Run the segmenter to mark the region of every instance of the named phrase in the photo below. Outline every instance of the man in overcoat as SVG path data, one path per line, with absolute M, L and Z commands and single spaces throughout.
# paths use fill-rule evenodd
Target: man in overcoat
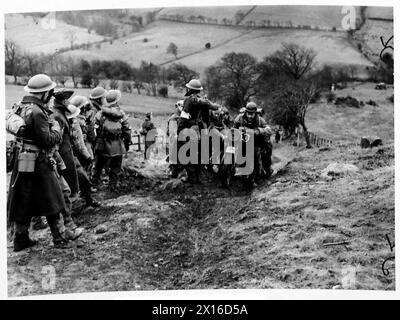
M 21 126 L 16 135 L 18 146 L 11 178 L 7 202 L 7 212 L 9 221 L 14 223 L 14 237 L 13 241 L 14 251 L 19 251 L 32 246 L 37 243 L 29 237 L 29 228 L 32 217 L 37 216 L 45 216 L 49 225 L 55 246 L 62 248 L 70 240 L 74 240 L 82 234 L 82 230 L 72 231 L 65 228 L 61 214 L 65 206 L 63 195 L 59 182 L 58 174 L 53 156 L 54 148 L 62 139 L 61 129 L 57 122 L 51 120 L 48 105 L 56 85 L 47 75 L 39 74 L 31 78 L 24 90 L 30 94 L 22 98 L 20 115 L 25 124 Z

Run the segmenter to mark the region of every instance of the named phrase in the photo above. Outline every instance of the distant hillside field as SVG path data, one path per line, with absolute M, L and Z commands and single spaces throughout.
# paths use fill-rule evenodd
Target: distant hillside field
M 55 28 L 50 28 L 51 24 L 45 17 L 44 19 L 34 18 L 30 16 L 25 17 L 21 14 L 5 14 L 5 38 L 13 41 L 22 48 L 30 52 L 41 53 L 54 53 L 58 49 L 68 47 L 70 46 L 69 35 L 74 34 L 74 45 L 85 43 L 101 41 L 104 38 L 95 34 L 89 34 L 87 30 L 76 26 L 69 25 L 56 18 Z
M 367 18 L 384 19 L 388 19 L 393 20 L 393 7 L 368 7 L 366 11 L 366 16 Z
M 264 20 L 270 20 L 274 26 L 274 22 L 278 22 L 282 25 L 286 25 L 289 20 L 293 26 L 302 25 L 308 25 L 314 28 L 315 27 L 331 29 L 334 27 L 338 30 L 343 28 L 341 24 L 344 15 L 341 11 L 343 6 L 257 6 L 242 22 L 241 24 L 246 24 L 246 22 L 251 21 L 260 22 Z M 359 18 L 359 7 L 356 7 L 357 12 L 356 14 Z
M 217 19 L 220 23 L 224 18 L 234 20 L 235 14 L 239 11 L 245 13 L 250 10 L 253 6 L 216 6 L 214 7 L 191 7 L 169 8 L 164 8 L 158 13 L 158 17 L 161 17 L 163 15 L 174 15 L 178 14 L 183 16 L 187 18 L 191 16 L 203 16 L 207 18 Z
M 76 50 L 64 53 L 73 57 L 90 59 L 122 59 L 135 66 L 139 66 L 142 60 L 150 61 L 156 64 L 161 64 L 169 61 L 174 62 L 180 62 L 201 73 L 209 66 L 217 61 L 225 54 L 233 51 L 238 52 L 246 52 L 260 59 L 278 50 L 283 42 L 293 42 L 313 49 L 318 52 L 316 60 L 318 64 L 351 64 L 362 68 L 373 65 L 364 57 L 348 42 L 346 34 L 342 32 L 332 32 L 289 29 L 249 29 L 243 28 L 195 24 L 188 24 L 166 21 L 157 21 L 147 27 L 145 31 L 115 41 L 111 44 L 107 43 L 102 44 L 100 49 L 96 48 L 89 50 Z M 178 48 L 178 60 L 174 61 L 174 57 L 165 52 L 170 42 L 174 42 Z M 207 50 L 205 46 L 207 42 L 211 42 L 211 49 Z M 144 42 L 145 37 L 149 42 Z M 184 55 L 190 55 L 181 59 Z

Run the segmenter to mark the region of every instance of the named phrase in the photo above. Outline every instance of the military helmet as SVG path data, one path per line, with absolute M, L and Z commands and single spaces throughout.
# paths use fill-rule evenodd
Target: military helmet
M 50 77 L 44 74 L 39 74 L 30 78 L 27 85 L 24 88 L 25 91 L 31 93 L 38 93 L 50 91 L 56 87 L 56 82 L 52 81 Z
M 189 81 L 190 82 L 186 84 L 186 86 L 187 88 L 200 91 L 201 90 L 203 90 L 203 88 L 200 81 L 197 79 L 193 79 Z
M 79 108 L 81 108 L 86 105 L 89 101 L 88 100 L 85 96 L 78 95 L 73 97 L 70 100 L 70 104 L 71 104 Z
M 67 111 L 66 115 L 67 119 L 76 118 L 80 113 L 81 109 L 76 106 L 72 104 L 69 104 L 67 107 Z
M 121 98 L 121 91 L 119 90 L 111 90 L 107 92 L 106 97 L 106 101 L 109 105 L 117 103 Z
M 98 99 L 104 97 L 106 94 L 106 90 L 102 87 L 97 87 L 93 89 L 89 97 L 91 99 Z
M 246 112 L 255 113 L 257 112 L 257 106 L 254 102 L 251 102 L 247 103 L 245 110 Z

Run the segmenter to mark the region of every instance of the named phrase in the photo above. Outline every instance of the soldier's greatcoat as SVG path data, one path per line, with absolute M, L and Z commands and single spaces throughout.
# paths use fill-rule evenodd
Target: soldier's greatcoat
M 21 223 L 25 223 L 33 216 L 49 216 L 59 214 L 65 205 L 61 188 L 57 176 L 57 174 L 50 162 L 51 156 L 51 151 L 62 139 L 60 132 L 51 129 L 52 125 L 49 116 L 51 111 L 47 110 L 42 101 L 33 96 L 25 96 L 22 101 L 25 108 L 22 114 L 26 124 L 25 129 L 18 132 L 17 137 L 29 140 L 31 144 L 37 146 L 40 150 L 36 159 L 34 172 L 18 172 L 18 161 L 15 162 L 10 182 L 7 205 L 8 216 L 9 220 Z
M 53 115 L 55 120 L 58 121 L 62 130 L 63 134 L 61 143 L 59 147 L 59 152 L 65 164 L 66 168 L 62 173 L 63 176 L 67 182 L 71 190 L 71 194 L 77 194 L 79 191 L 79 187 L 77 174 L 72 147 L 71 138 L 71 129 L 70 124 L 66 116 L 66 108 L 63 103 L 62 103 L 55 99 L 53 108 L 54 112 Z

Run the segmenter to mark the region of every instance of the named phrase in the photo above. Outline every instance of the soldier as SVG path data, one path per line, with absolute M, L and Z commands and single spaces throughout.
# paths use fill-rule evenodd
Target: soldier
M 209 122 L 209 116 L 210 110 L 217 110 L 221 107 L 200 96 L 200 93 L 203 88 L 200 81 L 196 79 L 193 79 L 186 84 L 187 91 L 185 97 L 183 108 L 180 118 L 178 120 L 178 128 L 177 132 L 178 136 L 182 130 L 196 127 L 200 130 L 207 129 Z M 200 173 L 201 167 L 200 163 L 201 159 L 200 150 L 200 144 L 199 142 L 198 157 L 198 164 L 189 164 L 185 166 L 188 176 L 188 181 L 191 183 L 200 183 Z M 178 141 L 178 149 L 186 142 Z
M 70 104 L 80 109 L 80 113 L 76 117 L 79 124 L 81 128 L 85 146 L 92 160 L 94 159 L 93 148 L 92 143 L 89 141 L 88 134 L 88 126 L 87 126 L 85 113 L 88 109 L 90 107 L 90 103 L 88 99 L 84 96 L 77 95 L 79 96 L 75 96 L 70 99 Z M 89 173 L 89 169 L 90 165 L 85 167 L 85 168 Z M 90 140 L 94 141 L 93 136 Z M 81 164 L 83 164 L 82 162 L 81 160 Z M 79 160 L 79 155 L 78 158 Z
M 180 100 L 175 103 L 175 110 L 173 114 L 168 118 L 167 123 L 167 130 L 166 134 L 169 139 L 169 143 L 167 151 L 168 155 L 167 162 L 170 162 L 170 158 L 169 151 L 172 150 L 176 150 L 177 146 L 177 123 L 182 111 L 183 107 L 184 100 Z M 171 178 L 177 178 L 181 170 L 180 165 L 176 163 L 170 163 L 169 167 L 170 173 Z
M 90 103 L 85 106 L 83 110 L 83 115 L 84 114 L 86 118 L 87 132 L 87 140 L 92 146 L 92 150 L 94 150 L 94 146 L 96 138 L 95 128 L 95 116 L 101 109 L 104 104 L 104 99 L 107 92 L 103 87 L 95 87 L 92 91 L 89 97 Z
M 65 165 L 65 170 L 61 171 L 61 174 L 65 180 L 61 179 L 65 197 L 66 207 L 63 215 L 66 226 L 72 229 L 77 228 L 72 217 L 72 203 L 78 198 L 79 188 L 79 181 L 73 154 L 71 140 L 71 127 L 67 117 L 68 109 L 67 107 L 69 103 L 68 100 L 73 94 L 73 90 L 62 90 L 54 93 L 53 116 L 55 120 L 59 122 L 62 132 L 62 140 L 59 146 L 59 153 Z M 71 195 L 67 196 L 68 192 Z
M 144 158 L 147 159 L 147 151 L 150 147 L 151 145 L 155 143 L 155 136 L 156 130 L 154 123 L 150 120 L 152 120 L 152 113 L 150 112 L 145 114 L 145 120 L 142 124 L 142 128 L 140 132 L 140 134 L 144 135 L 145 141 L 145 145 Z
M 7 205 L 7 213 L 10 221 L 14 223 L 14 251 L 19 251 L 32 246 L 38 243 L 29 237 L 29 227 L 32 216 L 46 216 L 55 247 L 64 248 L 68 241 L 77 239 L 82 233 L 82 229 L 70 230 L 65 228 L 61 213 L 65 206 L 63 195 L 58 178 L 58 173 L 55 167 L 55 162 L 52 151 L 57 144 L 61 142 L 62 136 L 61 129 L 57 122 L 50 119 L 51 112 L 48 106 L 56 85 L 47 75 L 41 74 L 32 77 L 23 89 L 30 94 L 23 97 L 21 104 L 21 116 L 25 123 L 17 132 L 18 149 L 10 183 Z
M 110 90 L 106 96 L 106 100 L 107 106 L 103 107 L 95 116 L 95 127 L 97 134 L 95 146 L 95 161 L 93 170 L 92 183 L 99 184 L 102 171 L 108 160 L 110 165 L 109 176 L 109 186 L 112 191 L 119 187 L 119 183 L 118 179 L 121 173 L 122 158 L 126 151 L 126 147 L 131 143 L 131 128 L 127 116 L 121 108 L 118 103 L 121 98 L 121 92 L 118 90 Z
M 234 128 L 238 128 L 243 127 L 254 130 L 255 140 L 255 147 L 260 149 L 261 153 L 262 165 L 259 169 L 263 168 L 265 172 L 264 173 L 260 170 L 256 175 L 264 175 L 269 178 L 271 174 L 271 165 L 272 145 L 270 140 L 272 133 L 272 129 L 267 125 L 265 120 L 259 115 L 257 109 L 257 105 L 253 102 L 249 102 L 246 106 L 244 114 L 239 114 L 234 122 Z M 255 175 L 251 175 L 251 180 L 253 180 Z

